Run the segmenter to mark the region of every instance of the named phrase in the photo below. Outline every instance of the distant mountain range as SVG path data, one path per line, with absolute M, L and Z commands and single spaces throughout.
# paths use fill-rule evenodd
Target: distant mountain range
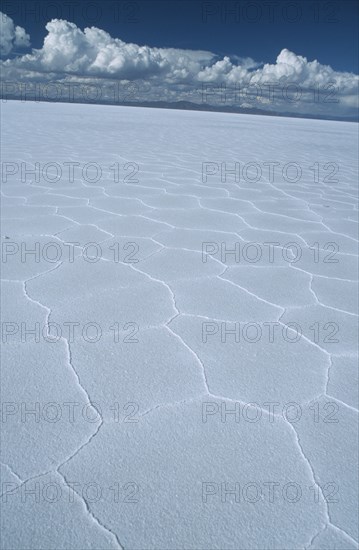
M 192 110 L 201 111 L 222 112 L 226 113 L 248 114 L 285 117 L 304 118 L 327 120 L 332 120 L 352 122 L 359 122 L 359 117 L 351 117 L 319 115 L 303 114 L 298 114 L 290 112 L 284 112 L 270 111 L 262 109 L 231 106 L 219 106 L 202 103 L 204 104 L 199 104 L 187 101 L 179 101 L 171 103 L 159 101 L 154 101 L 152 102 L 144 102 L 135 104 L 133 103 L 127 103 L 127 105 L 134 105 L 144 107 L 149 107 L 171 109 Z
M 85 102 L 82 100 L 67 100 L 63 98 L 59 101 L 42 97 L 38 102 L 53 102 L 70 103 L 89 104 L 112 105 L 138 107 L 170 109 L 184 110 L 203 111 L 239 114 L 246 114 L 272 116 L 283 117 L 313 119 L 338 121 L 353 122 L 359 122 L 359 114 L 355 117 L 351 117 L 307 114 L 303 113 L 283 112 L 271 111 L 263 109 L 232 106 L 224 106 L 212 105 L 205 103 L 201 104 L 183 100 L 174 102 L 157 101 L 135 102 L 116 102 L 103 100 L 94 102 Z M 5 98 L 0 92 L 0 99 L 4 101 L 9 100 L 13 100 L 24 101 L 17 96 L 7 93 Z M 29 98 L 25 101 L 36 101 L 34 98 Z

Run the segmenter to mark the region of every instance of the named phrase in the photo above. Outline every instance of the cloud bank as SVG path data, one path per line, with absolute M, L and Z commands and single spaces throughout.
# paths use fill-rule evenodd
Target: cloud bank
M 1 62 L 4 81 L 38 83 L 44 82 L 77 83 L 103 87 L 102 99 L 111 97 L 109 87 L 116 83 L 133 84 L 131 100 L 144 101 L 162 100 L 167 101 L 189 100 L 199 103 L 205 100 L 215 105 L 231 104 L 239 107 L 245 105 L 261 108 L 301 112 L 337 112 L 350 114 L 356 110 L 359 76 L 351 73 L 334 71 L 330 66 L 320 64 L 317 60 L 311 61 L 286 49 L 281 50 L 274 64 L 261 64 L 249 58 L 231 57 L 220 58 L 213 52 L 150 47 L 125 42 L 96 27 L 81 29 L 74 24 L 65 20 L 54 19 L 46 25 L 47 34 L 41 49 L 33 49 L 31 53 Z M 1 43 L 3 55 L 9 54 L 15 46 L 29 45 L 29 37 L 21 27 L 15 27 L 11 18 L 5 16 L 5 36 Z
M 26 34 L 25 29 L 19 26 L 15 26 L 12 19 L 5 14 L 0 11 L 0 55 L 5 56 L 9 55 L 14 49 L 19 48 L 26 48 L 30 46 L 30 38 L 28 34 Z

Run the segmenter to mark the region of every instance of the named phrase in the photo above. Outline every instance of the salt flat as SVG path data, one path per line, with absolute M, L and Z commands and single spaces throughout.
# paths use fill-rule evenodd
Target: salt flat
M 327 121 L 111 106 L 9 102 L 3 103 L 2 164 L 2 473 L 3 543 L 5 549 L 219 549 L 349 549 L 358 547 L 358 436 L 357 320 L 358 240 L 357 124 Z

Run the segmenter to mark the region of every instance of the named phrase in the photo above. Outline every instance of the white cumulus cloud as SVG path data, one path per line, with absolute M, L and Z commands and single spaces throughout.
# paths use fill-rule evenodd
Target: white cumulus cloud
M 310 60 L 287 49 L 282 49 L 274 63 L 261 64 L 250 58 L 244 58 L 239 55 L 220 57 L 213 52 L 153 47 L 125 42 L 96 27 L 81 29 L 70 21 L 54 19 L 46 24 L 47 33 L 41 49 L 33 49 L 31 53 L 2 62 L 3 78 L 19 82 L 71 82 L 75 79 L 98 85 L 109 86 L 109 82 L 147 82 L 145 87 L 137 86 L 139 95 L 130 99 L 145 100 L 165 100 L 176 101 L 184 99 L 200 103 L 202 86 L 238 87 L 245 96 L 238 106 L 247 105 L 253 94 L 253 90 L 270 83 L 276 84 L 276 90 L 270 101 L 262 96 L 259 100 L 259 108 L 274 101 L 271 108 L 286 110 L 288 104 L 280 106 L 281 94 L 280 86 L 297 85 L 300 89 L 301 104 L 290 104 L 290 108 L 300 112 L 315 112 L 319 107 L 313 104 L 313 89 L 334 90 L 339 100 L 329 106 L 319 108 L 347 112 L 356 108 L 355 99 L 357 95 L 359 76 L 351 73 L 334 71 L 330 66 L 322 64 L 316 60 Z M 8 52 L 15 45 L 28 44 L 28 36 L 23 29 L 14 26 L 12 20 L 5 16 L 6 33 L 1 47 Z M 216 102 L 215 94 L 210 94 L 212 102 Z
M 95 27 L 80 29 L 73 23 L 63 20 L 54 19 L 46 25 L 47 32 L 42 49 L 34 49 L 32 53 L 17 59 L 11 65 L 24 70 L 35 71 L 68 73 L 91 76 L 114 77 L 122 79 L 135 78 L 141 78 L 145 76 L 168 75 L 172 72 L 177 72 L 178 79 L 185 78 L 190 74 L 195 73 L 203 63 L 207 63 L 214 56 L 209 52 L 193 52 L 184 50 L 153 48 L 125 42 L 118 38 L 112 38 L 109 33 Z
M 25 31 L 25 29 L 19 26 L 15 26 L 13 20 L 4 13 L 0 12 L 0 52 L 1 56 L 7 56 L 13 49 L 17 48 L 26 48 L 30 46 L 30 37 Z

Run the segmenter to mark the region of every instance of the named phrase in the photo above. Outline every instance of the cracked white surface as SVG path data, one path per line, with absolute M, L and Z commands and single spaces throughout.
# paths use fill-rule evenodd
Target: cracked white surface
M 98 162 L 103 168 L 101 180 L 89 182 L 79 174 L 72 183 L 28 175 L 24 182 L 18 174 L 2 184 L 2 246 L 24 243 L 29 249 L 52 242 L 64 252 L 66 243 L 76 243 L 72 263 L 65 254 L 54 262 L 11 254 L 2 263 L 2 325 L 12 323 L 13 334 L 8 334 L 2 347 L 2 398 L 6 413 L 2 423 L 2 506 L 4 549 L 56 549 L 196 550 L 203 549 L 349 550 L 358 547 L 357 501 L 358 423 L 357 324 L 358 238 L 356 159 L 357 141 L 356 124 L 312 120 L 99 106 L 9 102 L 3 105 L 3 162 L 28 163 Z M 310 170 L 295 184 L 282 179 L 235 183 L 232 177 L 201 180 L 202 162 L 255 162 L 296 162 L 304 167 L 335 161 L 339 166 L 339 183 L 310 181 Z M 47 340 L 55 323 L 63 329 L 68 322 L 96 323 L 102 328 L 100 341 L 88 342 L 78 333 L 73 340 L 64 329 L 57 343 Z M 262 489 L 258 502 L 223 498 L 222 485 L 255 483 Z M 295 504 L 277 493 L 272 503 L 264 489 L 272 481 L 281 488 L 294 481 L 301 489 L 301 497 Z M 137 183 L 115 182 L 110 167 L 114 162 L 138 164 Z M 246 323 L 254 323 L 263 333 L 259 341 L 236 340 L 224 330 L 242 330 Z M 123 491 L 136 487 L 137 502 L 115 501 L 110 489 L 117 483 Z M 243 259 L 243 247 L 257 242 L 264 254 L 255 262 Z M 98 262 L 84 261 L 83 254 L 89 241 L 102 245 Z M 59 404 L 63 415 L 56 423 L 43 418 L 44 405 Z M 76 412 L 86 408 L 91 420 L 78 413 L 72 423 L 64 413 L 64 403 L 76 403 Z M 31 328 L 40 323 L 40 341 L 22 333 L 21 322 Z M 32 408 L 36 402 L 41 408 L 40 418 L 22 416 L 22 405 Z M 93 482 L 102 488 L 101 499 L 94 499 L 82 489 Z M 281 412 L 291 402 L 303 413 L 297 421 Z M 60 500 L 50 503 L 44 496 L 52 483 L 61 493 Z M 219 250 L 204 258 L 201 243 L 215 243 Z M 240 245 L 240 262 L 234 254 L 221 256 L 221 242 L 229 251 Z M 302 252 L 298 262 L 287 244 L 295 242 Z M 215 492 L 203 501 L 203 485 L 207 482 Z M 336 243 L 335 262 L 325 262 L 332 250 L 327 243 Z M 297 342 L 287 341 L 296 335 L 292 323 L 300 324 L 301 334 Z M 276 327 L 274 342 L 267 339 L 268 324 Z M 40 488 L 39 501 L 24 491 Z M 124 342 L 134 326 L 137 341 Z M 273 242 L 273 262 L 264 243 Z M 224 413 L 239 409 L 247 418 Z M 118 323 L 118 342 L 114 341 L 113 323 Z M 135 249 L 136 263 L 125 261 Z M 334 487 L 338 503 L 327 497 Z M 277 404 L 273 416 L 268 409 L 268 402 Z M 336 342 L 327 341 L 334 326 Z M 114 247 L 121 255 L 114 262 Z

